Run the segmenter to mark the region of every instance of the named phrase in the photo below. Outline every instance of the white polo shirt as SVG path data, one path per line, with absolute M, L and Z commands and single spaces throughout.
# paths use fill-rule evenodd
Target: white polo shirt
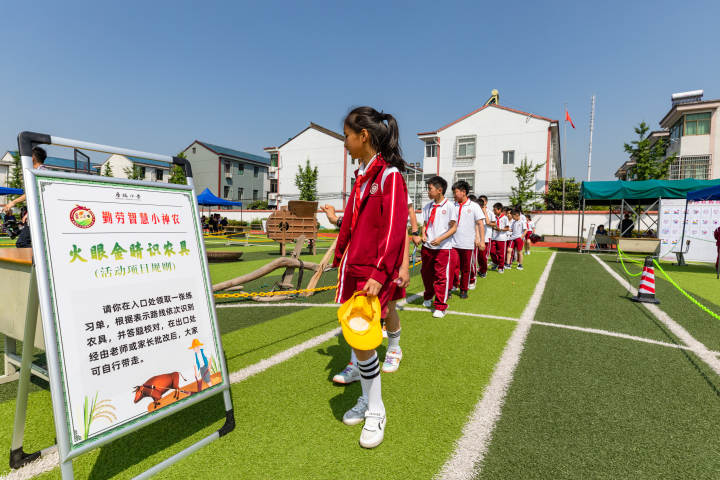
M 495 241 L 506 241 L 508 238 L 507 232 L 500 230 L 493 230 L 493 234 L 492 239 Z M 509 226 L 509 221 L 507 215 L 502 214 L 502 215 L 497 217 L 497 226 L 502 229 Z
M 510 240 L 514 240 L 522 237 L 522 234 L 525 229 L 525 223 L 522 219 L 516 220 L 512 220 L 510 234 Z
M 449 249 L 453 248 L 453 240 L 452 236 L 443 241 L 440 245 L 434 246 L 430 244 L 431 241 L 441 236 L 450 229 L 449 224 L 452 221 L 457 221 L 457 215 L 454 203 L 446 199 L 437 204 L 433 201 L 427 203 L 423 208 L 423 219 L 426 229 L 427 242 L 424 243 L 424 246 L 430 249 Z M 434 220 L 432 225 L 429 224 L 430 214 L 436 204 Z
M 457 211 L 457 216 L 458 228 L 456 232 L 453 236 L 454 248 L 465 249 L 474 249 L 476 232 L 475 231 L 475 223 L 485 218 L 480 206 L 476 203 L 468 199 L 461 205 L 454 201 L 454 205 Z
M 494 235 L 494 231 L 485 221 L 485 243 L 489 243 L 491 239 L 493 239 Z M 494 224 L 496 221 L 496 217 L 494 213 L 491 209 L 487 209 L 488 218 L 490 219 L 490 224 Z M 483 220 L 485 218 L 483 213 Z

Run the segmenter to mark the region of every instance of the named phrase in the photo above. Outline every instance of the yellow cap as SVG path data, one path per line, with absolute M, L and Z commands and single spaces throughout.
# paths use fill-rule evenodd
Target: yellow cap
M 205 344 L 200 343 L 198 339 L 193 339 L 192 345 L 188 348 L 191 349 L 193 349 L 200 346 L 202 346 Z
M 380 322 L 381 314 L 381 305 L 379 299 L 375 296 L 368 296 L 363 292 L 356 292 L 353 296 L 340 307 L 338 311 L 338 319 L 341 325 L 344 337 L 348 344 L 352 347 L 359 350 L 372 350 L 379 346 L 382 342 L 382 330 Z

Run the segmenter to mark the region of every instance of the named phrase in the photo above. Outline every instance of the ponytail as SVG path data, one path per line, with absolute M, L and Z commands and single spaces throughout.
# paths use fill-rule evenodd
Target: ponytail
M 375 150 L 382 154 L 386 162 L 390 165 L 395 167 L 403 173 L 405 170 L 405 164 L 399 144 L 399 129 L 396 119 L 390 114 L 379 112 L 371 107 L 365 106 L 353 109 L 347 116 L 344 122 L 349 128 L 358 133 L 363 129 L 367 130 L 370 136 L 371 144 Z

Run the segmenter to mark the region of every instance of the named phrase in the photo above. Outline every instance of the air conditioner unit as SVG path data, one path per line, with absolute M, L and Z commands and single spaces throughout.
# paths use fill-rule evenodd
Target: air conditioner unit
M 269 193 L 268 196 L 269 200 L 276 201 L 278 201 L 279 197 L 279 194 L 277 193 Z
M 225 172 L 225 178 L 232 178 L 232 172 Z

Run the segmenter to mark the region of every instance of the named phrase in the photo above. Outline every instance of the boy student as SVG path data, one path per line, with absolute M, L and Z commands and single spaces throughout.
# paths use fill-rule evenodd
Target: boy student
M 447 301 L 452 281 L 451 255 L 453 247 L 452 237 L 457 230 L 457 212 L 452 203 L 443 197 L 447 187 L 447 183 L 442 177 L 434 176 L 427 180 L 428 197 L 432 200 L 425 205 L 423 209 L 424 226 L 422 232 L 423 246 L 421 252 L 422 265 L 421 272 L 425 290 L 423 306 L 428 307 L 434 305 L 435 310 L 433 314 L 433 318 L 444 318 L 447 307 Z M 435 296 L 434 304 L 430 301 Z
M 510 238 L 508 242 L 508 269 L 512 266 L 513 257 L 517 255 L 518 263 L 517 270 L 523 270 L 523 239 L 526 232 L 526 221 L 523 221 L 519 208 L 511 210 L 512 220 L 510 227 Z
M 479 278 L 485 278 L 488 270 L 488 256 L 490 252 L 492 239 L 494 232 L 492 227 L 496 222 L 496 217 L 488 202 L 488 196 L 482 195 L 478 198 L 484 218 L 485 237 L 484 235 L 486 248 L 479 251 L 478 261 L 479 269 Z
M 357 107 L 348 114 L 344 121 L 345 147 L 352 157 L 360 160 L 348 208 L 338 236 L 333 264 L 338 268 L 338 287 L 335 302 L 344 303 L 361 291 L 370 297 L 377 296 L 382 308 L 382 317 L 388 319 L 389 303 L 405 296 L 404 288 L 399 288 L 399 274 L 405 258 L 408 213 L 407 200 L 407 189 L 401 172 L 405 169 L 399 145 L 399 129 L 394 117 L 370 107 Z M 354 425 L 364 422 L 359 442 L 363 448 L 374 448 L 383 442 L 386 413 L 381 390 L 380 364 L 376 350 L 354 350 L 361 376 L 362 395 L 358 399 L 357 404 L 345 413 L 342 423 Z
M 480 249 L 477 245 L 474 247 L 469 280 L 469 290 L 474 290 L 476 287 L 476 280 L 478 273 L 478 261 L 480 254 Z M 485 230 L 484 223 L 485 219 L 481 207 L 479 199 L 474 195 L 470 194 L 472 195 L 468 195 L 468 199 L 478 205 L 479 210 L 481 219 L 480 220 L 481 224 L 479 228 L 484 234 Z
M 453 247 L 456 258 L 459 263 L 459 282 L 460 298 L 468 298 L 468 293 L 471 270 L 471 266 L 474 260 L 475 247 L 485 249 L 484 230 L 481 224 L 484 216 L 478 204 L 470 200 L 467 195 L 470 187 L 466 181 L 460 180 L 452 186 L 455 202 L 455 207 L 457 211 L 456 230 L 453 236 Z
M 504 269 L 507 239 L 506 234 L 509 230 L 509 223 L 507 215 L 504 213 L 502 204 L 498 202 L 493 205 L 493 212 L 496 218 L 496 222 L 491 224 L 493 231 L 491 249 L 490 255 L 497 268 L 498 273 L 504 273 Z

